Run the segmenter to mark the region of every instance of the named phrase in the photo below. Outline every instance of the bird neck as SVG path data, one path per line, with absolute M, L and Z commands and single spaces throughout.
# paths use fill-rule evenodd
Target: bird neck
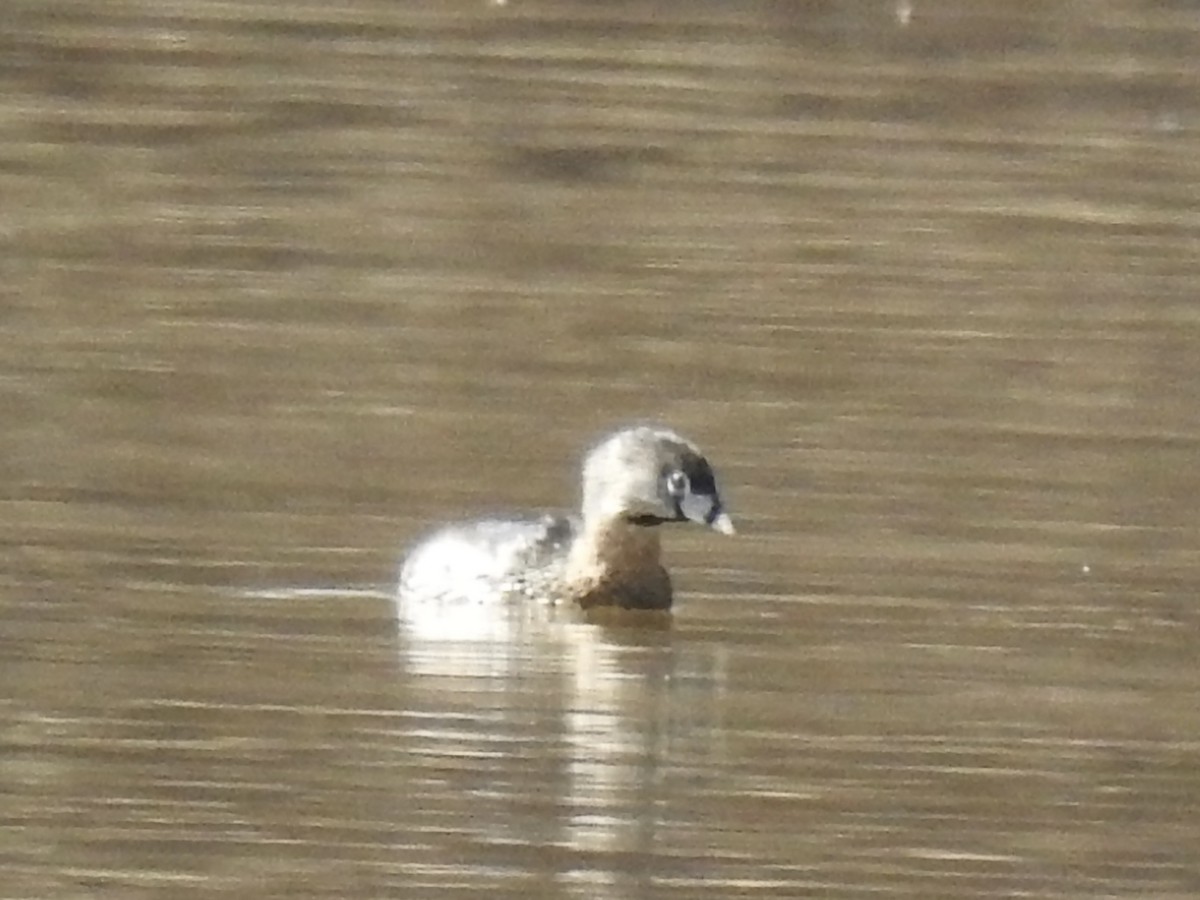
M 598 522 L 587 522 L 572 547 L 568 565 L 568 580 L 576 587 L 575 598 L 583 607 L 610 605 L 632 608 L 666 609 L 671 603 L 670 580 L 661 564 L 661 548 L 657 530 L 636 525 L 622 518 L 609 518 Z

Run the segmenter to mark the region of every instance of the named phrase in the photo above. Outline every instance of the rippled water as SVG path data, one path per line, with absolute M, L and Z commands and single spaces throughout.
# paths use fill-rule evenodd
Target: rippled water
M 1200 26 L 1194 3 L 753 2 L 265 3 L 11 0 L 0 14 L 0 484 L 0 872 L 0 897 L 252 897 L 1193 897 L 1200 894 L 1200 686 L 1196 499 L 1200 482 Z M 478 512 L 574 504 L 581 451 L 615 423 L 660 418 L 702 444 L 741 532 L 730 539 L 681 528 L 664 535 L 680 599 L 672 622 L 593 625 L 533 614 L 462 632 L 396 625 L 388 590 L 403 547 L 433 523 Z

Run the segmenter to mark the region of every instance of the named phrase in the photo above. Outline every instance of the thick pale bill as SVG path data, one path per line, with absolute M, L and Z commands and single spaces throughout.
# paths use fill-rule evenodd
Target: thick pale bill
M 722 512 L 709 524 L 711 528 L 725 535 L 732 535 L 737 532 L 728 513 Z

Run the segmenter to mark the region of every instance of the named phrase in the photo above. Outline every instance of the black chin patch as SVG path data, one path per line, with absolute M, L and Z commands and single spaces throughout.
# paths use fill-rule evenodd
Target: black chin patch
M 658 516 L 647 514 L 628 517 L 627 521 L 635 525 L 642 527 L 654 527 L 670 520 Z

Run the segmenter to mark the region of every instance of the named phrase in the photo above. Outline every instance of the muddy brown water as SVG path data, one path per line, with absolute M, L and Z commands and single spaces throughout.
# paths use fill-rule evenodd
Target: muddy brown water
M 1193 2 L 750 2 L 116 2 L 9 0 L 0 14 L 0 543 L 0 897 L 903 897 L 1180 898 L 1200 896 L 1200 702 L 1197 497 L 1200 480 L 1200 22 Z M 741 533 L 732 539 L 681 528 L 664 535 L 680 598 L 669 629 L 537 621 L 396 624 L 387 590 L 404 546 L 433 523 L 479 512 L 574 504 L 581 450 L 615 423 L 661 419 L 698 440 L 713 460 Z

